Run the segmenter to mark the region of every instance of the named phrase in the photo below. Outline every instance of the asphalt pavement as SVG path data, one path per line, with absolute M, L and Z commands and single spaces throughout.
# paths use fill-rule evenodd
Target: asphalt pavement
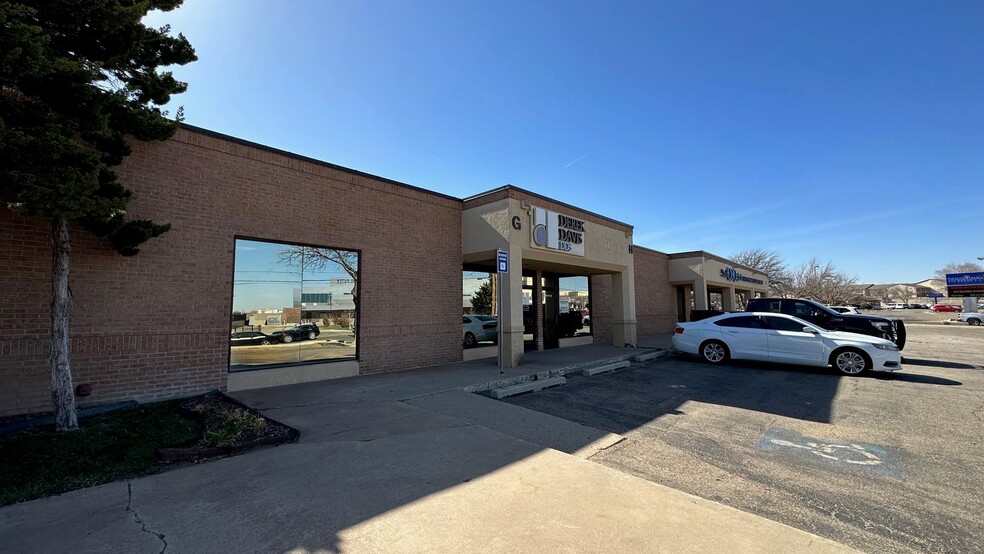
M 900 373 L 844 378 L 831 370 L 763 364 L 708 365 L 687 357 L 664 358 L 602 377 L 571 377 L 566 386 L 506 399 L 509 403 L 624 436 L 625 440 L 590 457 L 594 461 L 645 479 L 747 511 L 870 552 L 984 552 L 984 354 L 984 332 L 979 328 L 911 324 L 906 368 Z

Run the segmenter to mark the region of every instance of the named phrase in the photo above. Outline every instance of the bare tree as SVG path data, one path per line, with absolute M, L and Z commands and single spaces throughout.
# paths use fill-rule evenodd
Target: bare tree
M 901 300 L 902 303 L 908 304 L 910 299 L 914 298 L 916 294 L 916 290 L 914 286 L 903 284 L 900 284 L 887 288 L 887 294 L 890 299 L 897 300 Z
M 944 279 L 946 274 L 963 273 L 984 272 L 984 265 L 973 262 L 958 263 L 954 262 L 950 262 L 940 269 L 936 271 L 936 277 L 940 279 Z
M 341 268 L 352 280 L 351 294 L 357 315 L 359 304 L 358 287 L 359 283 L 358 274 L 358 253 L 353 251 L 326 248 L 302 246 L 287 246 L 279 252 L 279 262 L 289 265 L 296 265 L 307 271 L 318 271 L 330 268 Z
M 767 275 L 769 283 L 770 292 L 776 296 L 785 297 L 789 293 L 790 273 L 784 261 L 774 252 L 770 252 L 760 249 L 749 249 L 733 255 L 729 258 L 736 263 L 750 267 Z
M 860 296 L 856 278 L 847 275 L 837 270 L 831 261 L 822 264 L 815 258 L 790 271 L 789 291 L 791 296 L 810 298 L 828 305 L 856 303 Z

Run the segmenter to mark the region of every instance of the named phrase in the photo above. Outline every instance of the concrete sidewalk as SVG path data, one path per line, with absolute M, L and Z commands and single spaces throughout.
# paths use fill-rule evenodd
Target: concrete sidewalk
M 843 552 L 849 549 L 820 537 L 661 486 L 587 460 L 622 437 L 466 392 L 465 387 L 481 388 L 501 378 L 493 365 L 470 362 L 428 369 L 240 392 L 236 397 L 301 430 L 300 442 L 124 482 L 114 483 L 0 509 L 0 544 L 9 552 L 718 552 Z M 527 355 L 528 364 L 504 377 L 517 379 L 640 352 L 592 345 Z

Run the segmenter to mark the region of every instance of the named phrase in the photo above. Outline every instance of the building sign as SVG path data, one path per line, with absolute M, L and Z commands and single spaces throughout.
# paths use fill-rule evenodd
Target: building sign
M 969 273 L 946 274 L 946 278 L 947 292 L 949 297 L 984 297 L 984 272 L 973 272 Z
M 727 280 L 733 282 L 746 282 L 755 284 L 764 285 L 765 283 L 763 280 L 750 277 L 743 275 L 734 268 L 721 269 L 721 276 Z
M 531 238 L 531 245 L 536 248 L 549 249 L 584 257 L 585 221 L 541 208 L 533 207 L 532 214 L 533 220 Z

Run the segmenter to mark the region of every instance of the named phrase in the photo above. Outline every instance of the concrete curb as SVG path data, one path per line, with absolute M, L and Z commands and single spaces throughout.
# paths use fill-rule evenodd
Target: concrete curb
M 565 377 L 558 376 L 549 378 L 530 381 L 490 390 L 492 399 L 501 399 L 513 395 L 541 390 L 545 388 L 566 384 L 567 380 Z
M 538 371 L 530 374 L 499 379 L 467 386 L 462 388 L 466 392 L 483 392 L 516 384 L 562 376 L 569 373 L 578 372 L 597 367 L 628 361 L 641 361 L 637 359 L 645 356 L 644 362 L 667 355 L 670 351 L 666 349 L 657 349 L 643 354 L 637 354 L 633 353 L 611 357 L 606 359 L 572 364 L 554 369 Z
M 628 360 L 584 369 L 581 374 L 584 376 L 592 376 L 597 374 L 609 372 L 631 366 L 631 362 Z

